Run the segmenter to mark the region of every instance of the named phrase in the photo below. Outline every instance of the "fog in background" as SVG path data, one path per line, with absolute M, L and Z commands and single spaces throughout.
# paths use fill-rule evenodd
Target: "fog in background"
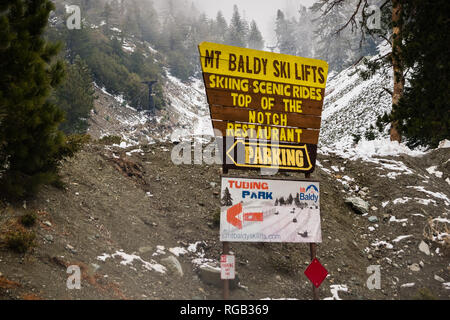
M 276 14 L 278 9 L 282 10 L 288 18 L 296 16 L 299 6 L 302 5 L 309 8 L 316 0 L 235 0 L 231 1 L 217 0 L 192 0 L 192 1 L 200 11 L 204 11 L 209 17 L 215 17 L 220 9 L 229 23 L 232 15 L 234 3 L 236 4 L 242 14 L 248 21 L 255 20 L 260 29 L 267 46 L 275 45 L 275 31 L 274 33 Z

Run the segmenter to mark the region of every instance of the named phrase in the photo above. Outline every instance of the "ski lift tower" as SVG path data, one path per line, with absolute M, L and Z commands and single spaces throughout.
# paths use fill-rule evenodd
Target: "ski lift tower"
M 156 80 L 152 80 L 150 81 L 143 81 L 142 83 L 147 85 L 149 90 L 149 100 L 148 111 L 153 114 L 155 113 L 155 107 L 154 98 L 153 98 L 155 94 L 153 92 L 152 88 L 155 83 L 157 83 L 157 81 Z

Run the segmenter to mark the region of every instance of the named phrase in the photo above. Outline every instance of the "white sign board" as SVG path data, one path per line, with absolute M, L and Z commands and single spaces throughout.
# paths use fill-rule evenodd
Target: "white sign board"
M 263 179 L 227 177 L 222 177 L 221 198 L 220 241 L 235 242 L 297 242 L 318 243 L 322 242 L 320 218 L 320 195 L 319 182 L 315 181 Z
M 235 256 L 233 255 L 221 255 L 221 278 L 222 280 L 229 279 L 234 279 L 235 277 Z

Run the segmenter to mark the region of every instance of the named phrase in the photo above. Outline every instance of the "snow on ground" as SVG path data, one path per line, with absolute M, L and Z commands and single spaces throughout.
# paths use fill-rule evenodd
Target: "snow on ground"
M 394 222 L 403 223 L 408 221 L 408 219 L 406 218 L 402 219 L 398 219 L 394 216 L 391 216 L 388 222 Z
M 392 240 L 392 242 L 394 242 L 395 243 L 407 238 L 412 237 L 412 235 L 401 235 L 403 236 L 399 236 Z
M 330 146 L 322 146 L 318 149 L 320 153 L 325 154 L 333 153 L 345 159 L 354 160 L 361 159 L 364 161 L 379 163 L 388 169 L 395 170 L 407 170 L 401 162 L 391 161 L 384 159 L 381 163 L 376 157 L 397 156 L 404 154 L 414 157 L 419 157 L 427 154 L 422 150 L 411 150 L 405 144 L 400 144 L 396 141 L 392 141 L 388 138 L 380 138 L 371 141 L 363 140 L 359 141 L 354 147 L 348 145 L 344 142 L 337 142 Z
M 174 255 L 178 257 L 178 256 L 186 254 L 188 251 L 185 249 L 181 247 L 175 247 L 173 248 L 169 248 L 169 251 L 174 254 Z
M 432 196 L 432 197 L 444 200 L 444 202 L 446 206 L 450 206 L 450 199 L 445 194 L 438 192 L 434 192 L 427 190 L 422 186 L 408 186 L 405 188 L 412 188 L 427 194 Z
M 385 241 L 378 241 L 376 238 L 376 241 L 371 244 L 372 246 L 377 247 L 384 247 L 388 249 L 393 249 L 393 245 Z
M 331 146 L 322 146 L 318 148 L 318 154 L 328 155 L 333 154 L 343 159 L 347 159 L 353 161 L 359 160 L 371 163 L 376 164 L 380 171 L 378 176 L 388 178 L 394 180 L 401 175 L 409 175 L 416 174 L 426 180 L 422 182 L 427 183 L 428 177 L 419 174 L 405 164 L 401 159 L 398 160 L 382 158 L 387 156 L 396 157 L 403 155 L 407 155 L 413 157 L 421 157 L 427 153 L 423 150 L 412 150 L 403 144 L 400 144 L 396 141 L 390 141 L 389 138 L 381 138 L 371 141 L 364 140 L 359 141 L 357 145 L 353 146 L 347 144 L 345 140 L 335 143 Z M 335 172 L 339 172 L 338 167 L 331 167 Z
M 159 264 L 153 260 L 150 261 L 152 262 L 148 262 L 144 260 L 139 256 L 135 254 L 128 254 L 123 251 L 124 250 L 119 250 L 112 254 L 107 254 L 105 253 L 97 257 L 97 259 L 104 262 L 109 258 L 112 258 L 119 257 L 123 260 L 119 263 L 122 265 L 132 265 L 135 260 L 141 262 L 142 266 L 146 269 L 151 271 L 152 270 L 160 273 L 164 273 L 166 272 L 166 268 L 160 264 Z
M 444 139 L 446 140 L 441 141 L 439 144 L 438 148 L 450 148 L 450 140 Z
M 158 53 L 158 51 L 154 49 L 151 45 L 147 43 L 147 46 L 150 52 L 154 54 Z
M 197 246 L 203 242 L 200 241 L 198 241 L 194 243 L 188 245 L 187 249 L 188 251 L 193 253 L 197 252 Z
M 426 168 L 427 172 L 434 175 L 439 178 L 442 178 L 443 174 L 443 172 L 439 171 L 436 170 L 437 166 L 432 166 L 428 168 Z
M 126 51 L 130 52 L 134 52 L 136 47 L 132 44 L 127 42 L 124 42 L 122 46 L 122 48 Z

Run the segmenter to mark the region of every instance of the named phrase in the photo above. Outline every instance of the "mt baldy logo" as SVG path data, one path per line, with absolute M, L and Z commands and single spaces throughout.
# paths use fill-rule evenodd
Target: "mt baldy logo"
M 314 185 L 309 185 L 306 189 L 304 188 L 300 188 L 299 200 L 304 201 L 312 201 L 317 202 L 319 198 L 319 192 L 318 188 Z

